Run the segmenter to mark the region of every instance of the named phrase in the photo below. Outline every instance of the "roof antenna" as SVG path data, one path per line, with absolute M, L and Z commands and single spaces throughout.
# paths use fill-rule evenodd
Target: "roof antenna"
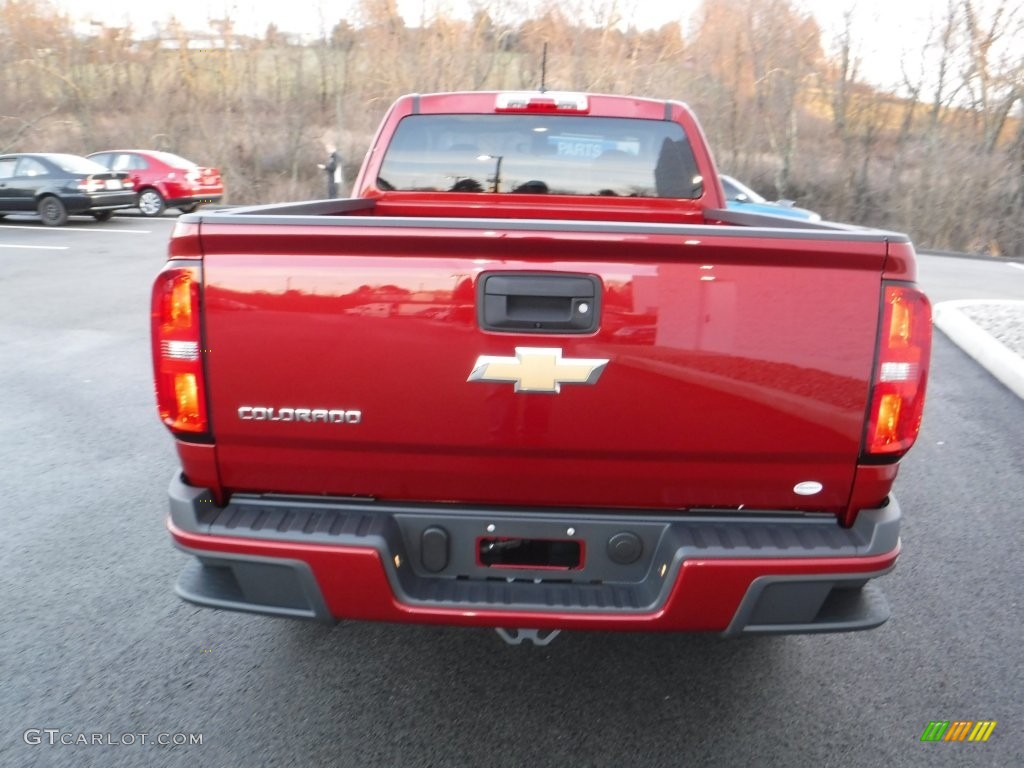
M 546 69 L 547 47 L 548 47 L 546 41 L 543 45 L 542 54 L 540 92 L 542 93 L 546 92 Z

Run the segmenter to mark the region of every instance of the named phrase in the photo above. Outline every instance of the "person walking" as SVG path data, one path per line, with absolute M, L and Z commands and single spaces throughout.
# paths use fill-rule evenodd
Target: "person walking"
M 338 198 L 338 192 L 342 179 L 342 174 L 341 159 L 336 147 L 328 145 L 329 156 L 326 162 L 322 164 L 317 164 L 319 168 L 325 171 L 327 178 L 327 198 Z

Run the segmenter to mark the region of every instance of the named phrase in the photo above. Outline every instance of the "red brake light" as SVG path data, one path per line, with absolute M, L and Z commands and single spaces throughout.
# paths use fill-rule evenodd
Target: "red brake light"
M 504 92 L 497 95 L 495 110 L 499 112 L 563 112 L 583 114 L 589 112 L 589 104 L 587 96 L 581 93 L 559 92 L 550 91 L 542 93 L 534 92 Z
M 931 344 L 931 307 L 925 294 L 905 284 L 883 284 L 883 307 L 867 432 L 865 439 L 865 453 L 869 456 L 899 458 L 913 445 L 919 432 L 924 404 Z
M 158 409 L 162 420 L 172 431 L 196 434 L 207 432 L 208 426 L 203 369 L 200 323 L 200 265 L 179 266 L 171 262 L 158 276 L 153 288 L 151 316 L 155 380 Z

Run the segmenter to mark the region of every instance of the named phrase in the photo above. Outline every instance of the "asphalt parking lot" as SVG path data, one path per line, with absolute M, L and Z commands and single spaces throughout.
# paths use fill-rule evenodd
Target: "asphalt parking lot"
M 167 484 L 177 463 L 170 439 L 156 418 L 150 381 L 149 284 L 162 262 L 174 217 L 118 216 L 106 224 L 77 218 L 61 229 L 13 219 L 0 223 L 0 578 L 5 610 L 0 622 L 0 655 L 4 678 L 0 703 L 0 766 L 558 766 L 1024 766 L 1024 663 L 1020 508 L 1024 493 L 1024 403 L 940 334 L 936 334 L 929 400 L 920 442 L 904 462 L 896 490 L 905 512 L 904 551 L 896 570 L 882 581 L 893 609 L 893 619 L 876 631 L 845 635 L 723 640 L 718 637 L 564 633 L 548 648 L 506 647 L 492 631 L 350 623 L 330 627 L 200 609 L 177 600 L 171 588 L 187 558 L 172 549 L 163 525 Z M 986 743 L 924 743 L 920 736 L 935 720 L 997 721 Z M 978 291 L 1000 278 L 970 272 Z M 939 270 L 921 269 L 925 290 Z

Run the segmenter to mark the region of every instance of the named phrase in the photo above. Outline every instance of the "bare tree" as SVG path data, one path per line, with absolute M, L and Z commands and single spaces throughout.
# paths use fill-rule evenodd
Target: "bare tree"
M 394 0 L 359 0 L 352 15 L 322 19 L 319 37 L 301 40 L 271 25 L 260 38 L 238 34 L 232 18 L 211 19 L 207 29 L 189 30 L 171 16 L 153 38 L 137 39 L 130 30 L 101 22 L 77 30 L 45 0 L 0 0 L 0 149 L 60 149 L 82 153 L 124 143 L 173 150 L 204 163 L 221 165 L 232 201 L 255 202 L 320 195 L 323 141 L 337 143 L 350 172 L 366 150 L 384 109 L 401 93 L 432 90 L 537 88 L 541 85 L 542 51 L 547 43 L 546 87 L 685 99 L 695 106 L 724 170 L 743 176 L 767 194 L 791 195 L 834 218 L 907 230 L 923 245 L 1024 254 L 1024 37 L 1024 11 L 1012 0 L 947 0 L 935 23 L 919 69 L 906 60 L 899 92 L 864 82 L 850 16 L 826 58 L 817 25 L 794 0 L 704 0 L 686 34 L 676 21 L 654 31 L 633 26 L 633 0 L 472 0 L 469 18 L 446 12 L 444 3 L 423 4 L 423 15 L 407 24 Z

